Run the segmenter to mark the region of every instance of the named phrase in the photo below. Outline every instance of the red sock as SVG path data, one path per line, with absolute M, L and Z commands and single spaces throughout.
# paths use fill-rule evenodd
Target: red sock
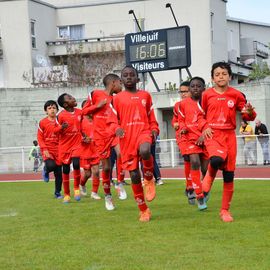
M 79 189 L 80 179 L 80 175 L 81 177 L 80 173 L 80 169 L 75 170 L 74 168 L 73 172 L 74 182 L 74 190 L 78 190 Z
M 196 196 L 197 197 L 201 197 L 203 192 L 202 189 L 202 184 L 200 178 L 200 170 L 192 170 L 191 168 L 190 174 L 191 172 L 191 176 L 194 192 L 195 190 Z
M 99 177 L 95 176 L 92 176 L 92 192 L 93 192 L 97 193 L 98 191 L 99 186 L 100 182 Z
M 102 183 L 105 195 L 110 194 L 111 194 L 110 187 L 110 171 L 106 172 L 105 173 L 102 169 Z
M 149 180 L 148 181 L 153 179 L 153 158 L 151 154 L 150 159 L 146 160 L 143 160 L 142 158 L 143 168 L 143 176 L 145 180 Z
M 223 191 L 222 202 L 222 206 L 221 208 L 225 210 L 229 210 L 233 194 L 234 190 L 234 182 L 230 182 L 228 183 L 224 182 L 223 185 Z
M 186 188 L 187 190 L 192 189 L 193 189 L 192 182 L 190 174 L 190 162 L 188 161 L 184 161 L 184 169 L 186 181 Z
M 86 183 L 88 179 L 85 178 L 85 174 L 81 174 L 80 184 L 81 186 L 85 186 Z
M 217 173 L 217 170 L 214 169 L 210 164 L 211 163 L 209 163 L 207 171 L 205 177 L 204 177 L 202 185 L 204 193 L 205 192 L 209 192 L 211 189 L 212 185 Z
M 64 195 L 66 195 L 70 196 L 70 187 L 69 178 L 69 174 L 65 174 L 63 173 L 62 175 L 63 179 L 63 183 Z
M 141 181 L 139 184 L 133 184 L 132 182 L 132 188 L 134 197 L 139 209 L 141 210 L 139 211 L 144 211 L 148 208 L 146 204 L 144 198 L 144 196 L 143 189 Z
M 117 157 L 116 171 L 117 169 L 117 179 L 118 183 L 122 182 L 124 181 L 125 173 L 123 170 L 122 165 L 122 161 L 120 156 L 118 159 Z

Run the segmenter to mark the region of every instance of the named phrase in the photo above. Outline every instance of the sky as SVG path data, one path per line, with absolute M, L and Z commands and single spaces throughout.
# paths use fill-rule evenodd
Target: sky
M 270 25 L 270 0 L 228 0 L 227 5 L 227 12 L 230 17 L 238 18 L 243 19 L 260 22 L 269 23 Z

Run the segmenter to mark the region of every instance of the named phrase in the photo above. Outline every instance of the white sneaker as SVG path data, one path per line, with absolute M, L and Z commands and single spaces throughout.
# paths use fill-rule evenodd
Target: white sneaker
M 91 198 L 96 200 L 100 200 L 101 198 L 97 193 L 93 192 L 91 192 Z
M 159 179 L 156 181 L 156 185 L 163 185 L 165 183 L 161 180 L 163 179 Z
M 113 208 L 115 208 L 113 203 L 112 196 L 110 195 L 105 195 L 105 205 L 106 209 L 110 211 L 113 210 L 115 209 Z
M 86 186 L 79 185 L 80 190 L 80 194 L 83 196 L 87 196 L 87 191 Z
M 124 200 L 127 199 L 127 194 L 124 187 L 122 183 L 119 183 L 116 187 L 116 188 L 118 195 L 118 196 L 120 200 Z

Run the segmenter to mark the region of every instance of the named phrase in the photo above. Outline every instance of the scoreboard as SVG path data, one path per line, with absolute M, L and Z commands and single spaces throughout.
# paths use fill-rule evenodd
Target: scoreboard
M 125 36 L 126 65 L 132 65 L 139 72 L 150 72 L 173 69 L 186 68 L 191 65 L 190 31 L 189 26 L 182 26 L 180 27 L 168 28 L 135 33 L 130 33 Z

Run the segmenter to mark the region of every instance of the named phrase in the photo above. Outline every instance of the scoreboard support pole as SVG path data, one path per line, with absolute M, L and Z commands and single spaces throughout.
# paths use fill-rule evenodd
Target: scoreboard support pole
M 170 9 L 171 12 L 177 27 L 179 27 L 179 25 L 174 12 L 170 3 L 168 3 L 164 6 L 167 8 L 171 8 Z M 182 77 L 182 71 L 179 67 L 179 76 L 180 84 L 181 84 L 183 80 Z M 186 71 L 189 77 L 192 78 L 192 76 L 188 68 L 186 68 Z
M 134 17 L 134 18 L 139 30 L 140 30 L 141 33 L 142 31 L 142 30 L 137 18 L 133 10 L 129 10 L 128 14 L 132 14 Z M 160 92 L 160 89 L 152 73 L 153 72 L 148 72 L 151 78 L 151 79 L 155 86 L 157 91 Z M 143 82 L 144 80 L 144 72 L 143 74 Z M 145 85 L 144 81 L 143 84 L 144 85 Z

